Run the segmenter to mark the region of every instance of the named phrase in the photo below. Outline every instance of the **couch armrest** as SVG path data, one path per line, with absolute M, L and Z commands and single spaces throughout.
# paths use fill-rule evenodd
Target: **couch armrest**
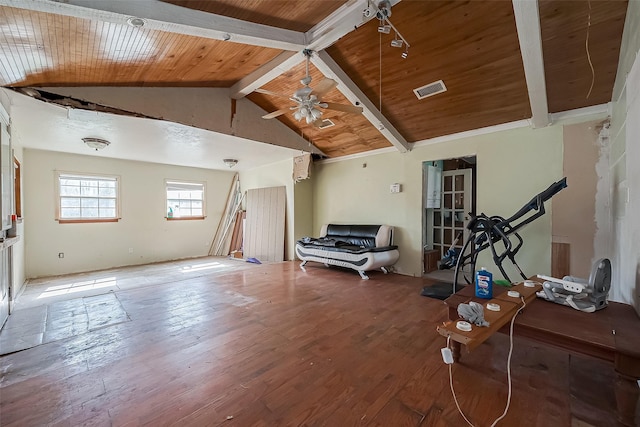
M 383 247 L 393 245 L 393 227 L 386 225 L 381 225 L 376 236 L 376 247 Z

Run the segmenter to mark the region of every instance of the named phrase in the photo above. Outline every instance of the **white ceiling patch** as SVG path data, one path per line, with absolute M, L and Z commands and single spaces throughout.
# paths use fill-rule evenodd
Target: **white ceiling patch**
M 447 89 L 442 79 L 437 81 L 430 83 L 424 86 L 414 89 L 413 90 L 415 94 L 419 100 L 441 93 L 447 91 Z

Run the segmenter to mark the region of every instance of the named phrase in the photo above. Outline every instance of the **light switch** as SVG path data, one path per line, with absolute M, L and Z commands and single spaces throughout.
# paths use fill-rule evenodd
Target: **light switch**
M 401 184 L 397 183 L 395 183 L 390 185 L 390 192 L 393 193 L 399 193 L 402 191 Z

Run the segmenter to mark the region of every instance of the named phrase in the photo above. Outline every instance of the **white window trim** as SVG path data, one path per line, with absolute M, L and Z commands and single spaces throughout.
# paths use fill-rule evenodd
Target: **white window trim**
M 207 187 L 205 181 L 190 180 L 176 179 L 164 179 L 164 206 L 165 210 L 164 217 L 168 220 L 194 220 L 205 219 L 207 215 L 207 208 L 206 204 L 207 196 Z M 202 202 L 202 215 L 194 216 L 190 216 L 168 217 L 166 210 L 168 200 L 167 193 L 167 186 L 172 183 L 176 184 L 193 185 L 201 185 L 203 193 Z
M 121 180 L 119 175 L 87 173 L 60 171 L 55 171 L 54 187 L 55 195 L 55 220 L 62 223 L 63 222 L 72 223 L 76 222 L 80 223 L 99 222 L 116 222 L 122 219 L 121 214 L 121 193 L 120 182 Z M 60 193 L 60 176 L 65 177 L 80 178 L 84 177 L 96 179 L 100 179 L 100 178 L 112 180 L 116 181 L 116 214 L 115 218 L 61 218 Z

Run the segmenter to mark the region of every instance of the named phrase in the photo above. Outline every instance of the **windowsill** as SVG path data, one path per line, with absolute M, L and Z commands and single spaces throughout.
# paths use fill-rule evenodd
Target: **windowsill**
M 203 220 L 207 217 L 203 216 L 196 216 L 192 217 L 165 217 L 166 220 L 169 221 L 191 220 Z
M 108 223 L 117 222 L 121 219 L 119 218 L 114 218 L 110 219 L 57 219 L 57 220 L 60 224 L 77 223 Z

